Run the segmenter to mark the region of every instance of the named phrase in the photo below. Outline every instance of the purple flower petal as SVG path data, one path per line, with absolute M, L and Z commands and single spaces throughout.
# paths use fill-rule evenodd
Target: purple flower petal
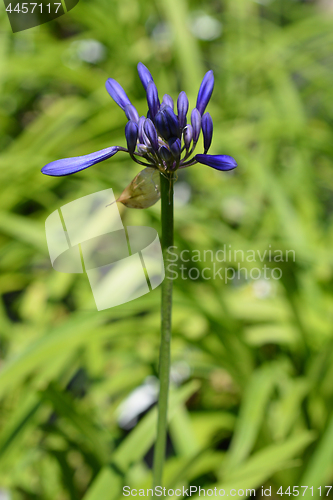
M 213 71 L 211 70 L 206 73 L 200 86 L 198 94 L 196 107 L 199 111 L 201 115 L 203 114 L 211 97 L 213 91 L 214 85 L 214 78 Z
M 198 109 L 194 108 L 192 111 L 191 116 L 191 122 L 193 129 L 193 142 L 196 143 L 197 143 L 200 134 L 201 128 L 201 115 Z
M 139 62 L 137 66 L 137 68 L 139 75 L 140 79 L 145 90 L 147 90 L 147 89 L 149 82 L 153 81 L 153 78 L 151 74 L 144 64 L 140 62 Z
M 155 127 L 152 121 L 151 120 L 147 118 L 144 123 L 144 131 L 149 140 L 150 143 L 152 147 L 157 152 L 159 148 L 158 137 Z
M 195 155 L 195 160 L 200 163 L 209 166 L 218 170 L 224 171 L 231 170 L 237 167 L 237 163 L 233 157 L 226 155 L 214 155 L 200 154 Z
M 55 176 L 64 176 L 69 175 L 87 168 L 95 164 L 103 161 L 111 157 L 116 154 L 119 149 L 118 147 L 110 147 L 87 155 L 57 160 L 47 164 L 42 168 L 41 172 L 46 175 Z
M 157 88 L 154 82 L 150 81 L 147 87 L 147 100 L 151 119 L 154 120 L 155 116 L 159 110 L 160 106 L 160 101 L 159 101 Z
M 170 151 L 166 146 L 162 145 L 159 150 L 158 153 L 161 158 L 168 164 L 172 163 L 173 161 L 173 157 Z
M 167 106 L 171 107 L 172 111 L 174 108 L 174 104 L 173 100 L 170 95 L 166 94 L 163 96 L 162 103 L 163 104 Z
M 170 106 L 166 106 L 163 111 L 164 115 L 165 115 L 170 133 L 170 137 L 179 137 L 180 135 L 180 130 L 179 123 L 178 119 L 173 110 Z
M 124 109 L 127 119 L 136 122 L 137 124 L 139 120 L 139 116 L 138 112 L 135 107 L 131 104 L 127 104 Z
M 148 153 L 149 153 L 149 149 L 145 144 L 141 144 L 141 143 L 137 145 L 137 150 L 139 154 L 144 155 Z
M 201 122 L 202 127 L 204 143 L 204 151 L 206 154 L 210 147 L 212 141 L 213 131 L 213 122 L 211 117 L 209 113 L 205 113 L 202 117 L 202 124 Z
M 144 123 L 146 119 L 144 116 L 141 116 L 139 119 L 138 123 L 139 133 L 139 142 L 142 143 L 144 142 L 143 137 L 143 133 L 144 131 L 143 126 L 144 128 Z
M 170 133 L 168 125 L 167 119 L 164 113 L 164 110 L 161 110 L 156 114 L 155 119 L 155 125 L 157 129 L 159 135 L 167 140 L 170 136 Z
M 180 158 L 181 152 L 181 142 L 179 138 L 173 138 L 168 141 L 168 142 L 170 150 L 172 154 L 176 160 Z
M 139 124 L 138 122 L 139 131 L 138 135 L 139 143 L 144 144 L 149 150 L 152 147 L 149 139 L 148 138 L 144 129 L 146 118 L 143 116 L 139 118 Z
M 177 101 L 178 119 L 180 128 L 184 128 L 186 124 L 186 117 L 188 110 L 189 106 L 189 102 L 186 94 L 183 90 L 179 95 Z
M 130 100 L 121 86 L 117 81 L 111 78 L 109 78 L 106 82 L 105 86 L 109 94 L 118 105 L 124 110 L 126 105 L 131 104 Z
M 125 128 L 125 135 L 128 149 L 131 155 L 134 153 L 136 147 L 138 135 L 138 127 L 137 123 L 131 120 L 129 120 L 126 125 Z
M 167 140 L 173 137 L 179 137 L 180 133 L 179 124 L 177 117 L 170 106 L 166 106 L 156 114 L 155 119 L 155 125 L 158 132 L 160 136 Z
M 183 135 L 186 150 L 189 150 L 191 142 L 193 139 L 193 128 L 191 124 L 189 124 L 184 128 Z

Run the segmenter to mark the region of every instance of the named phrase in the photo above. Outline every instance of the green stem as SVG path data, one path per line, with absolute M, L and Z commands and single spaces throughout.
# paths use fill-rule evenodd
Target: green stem
M 167 249 L 173 245 L 173 174 L 171 174 L 171 178 L 167 178 L 160 174 L 161 188 L 161 216 L 162 238 L 162 248 L 165 267 L 165 278 L 162 284 L 161 309 L 161 338 L 159 368 L 159 376 L 160 386 L 158 406 L 158 412 L 157 435 L 154 452 L 153 477 L 153 486 L 162 486 L 163 467 L 165 458 L 167 427 L 167 414 L 170 368 L 171 319 L 172 307 L 172 289 L 173 283 L 170 270 L 168 268 Z

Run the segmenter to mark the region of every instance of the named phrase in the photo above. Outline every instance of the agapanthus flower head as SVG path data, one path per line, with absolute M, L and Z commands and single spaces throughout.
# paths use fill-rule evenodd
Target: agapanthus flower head
M 166 93 L 160 103 L 156 85 L 148 69 L 140 62 L 138 66 L 139 77 L 146 92 L 148 107 L 147 117 L 140 116 L 123 89 L 116 80 L 109 78 L 106 83 L 106 89 L 115 102 L 123 109 L 128 120 L 125 129 L 127 148 L 119 146 L 114 146 L 83 156 L 53 161 L 42 168 L 42 173 L 53 176 L 61 176 L 68 175 L 82 170 L 107 159 L 120 151 L 129 153 L 132 159 L 140 165 L 156 169 L 165 174 L 200 163 L 219 170 L 233 170 L 237 165 L 236 161 L 229 155 L 207 155 L 211 144 L 213 133 L 213 122 L 209 113 L 204 113 L 212 94 L 214 85 L 214 76 L 212 71 L 208 71 L 204 77 L 199 89 L 196 106 L 190 113 L 190 122 L 186 123 L 188 119 L 189 102 L 185 92 L 179 94 L 175 111 L 173 99 Z M 204 153 L 193 156 L 202 129 L 203 136 Z

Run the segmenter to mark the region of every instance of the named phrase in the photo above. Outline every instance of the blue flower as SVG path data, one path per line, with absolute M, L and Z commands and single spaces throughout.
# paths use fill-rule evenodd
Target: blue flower
M 196 106 L 190 113 L 190 123 L 187 123 L 189 104 L 185 91 L 180 93 L 177 100 L 177 109 L 175 114 L 173 100 L 169 95 L 165 94 L 160 102 L 156 85 L 150 72 L 143 64 L 139 62 L 138 67 L 139 77 L 146 92 L 148 105 L 147 117 L 140 116 L 123 89 L 116 80 L 109 78 L 106 83 L 106 89 L 115 102 L 123 109 L 128 120 L 125 129 L 125 135 L 127 147 L 114 146 L 83 156 L 58 160 L 49 163 L 42 168 L 42 173 L 51 176 L 63 176 L 75 173 L 110 158 L 120 151 L 128 153 L 135 162 L 146 167 L 156 168 L 163 173 L 168 173 L 200 163 L 218 170 L 229 170 L 233 169 L 238 165 L 232 157 L 225 155 L 207 155 L 211 144 L 213 133 L 213 122 L 209 113 L 204 113 L 212 94 L 214 85 L 214 76 L 212 71 L 208 71 L 204 77 L 199 89 Z M 204 153 L 192 156 L 198 141 L 202 129 Z

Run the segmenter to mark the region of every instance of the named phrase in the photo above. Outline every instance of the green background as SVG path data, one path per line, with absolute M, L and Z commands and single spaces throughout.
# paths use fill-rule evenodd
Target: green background
M 214 69 L 216 84 L 208 109 L 215 123 L 212 154 L 232 154 L 240 166 L 229 174 L 199 164 L 180 173 L 176 188 L 175 243 L 180 250 L 220 250 L 226 245 L 242 251 L 295 250 L 295 261 L 273 262 L 239 262 L 245 268 L 280 267 L 282 279 L 250 279 L 231 280 L 179 279 L 175 281 L 172 354 L 174 381 L 170 403 L 169 455 L 165 471 L 165 485 L 172 488 L 190 485 L 238 489 L 272 487 L 272 495 L 298 485 L 314 486 L 303 498 L 319 498 L 318 487 L 333 484 L 333 362 L 332 307 L 333 115 L 333 15 L 331 2 L 224 0 L 195 1 L 173 0 L 82 0 L 69 14 L 38 28 L 13 34 L 3 6 L 0 10 L 0 228 L 1 232 L 0 323 L 0 495 L 16 500 L 98 500 L 122 498 L 122 485 L 145 489 L 151 485 L 151 455 L 156 417 L 154 410 L 146 413 L 130 431 L 118 426 L 120 405 L 133 390 L 156 375 L 158 362 L 160 289 L 128 304 L 98 313 L 85 307 L 91 293 L 86 277 L 58 273 L 51 269 L 43 226 L 47 216 L 65 203 L 111 186 L 117 196 L 139 171 L 136 164 L 123 154 L 65 179 L 46 177 L 39 172 L 43 165 L 55 159 L 85 154 L 113 145 L 125 146 L 124 131 L 126 117 L 103 88 L 108 76 L 117 79 L 141 114 L 146 114 L 145 96 L 136 71 L 138 60 L 149 66 L 160 93 L 176 96 L 185 89 L 193 108 L 200 83 L 207 69 Z M 124 225 L 147 225 L 159 230 L 159 203 L 147 210 L 120 208 Z M 212 267 L 210 262 L 189 262 L 186 269 Z M 221 267 L 238 267 L 234 260 Z

